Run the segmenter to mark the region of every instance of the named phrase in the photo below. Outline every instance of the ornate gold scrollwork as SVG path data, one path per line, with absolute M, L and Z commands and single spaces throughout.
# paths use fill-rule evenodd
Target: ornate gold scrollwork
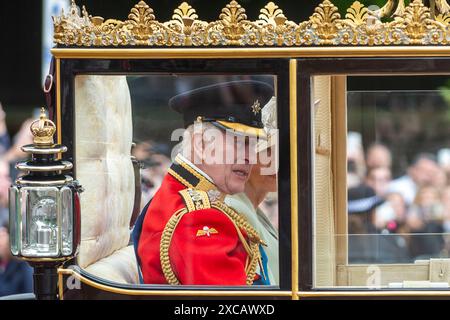
M 340 26 L 339 22 L 340 18 L 340 15 L 337 7 L 328 0 L 326 0 L 316 8 L 314 13 L 311 17 L 312 26 L 316 31 L 319 38 L 323 44 L 332 44 L 337 35 L 338 30 Z
M 350 8 L 347 9 L 347 12 L 345 16 L 347 22 L 354 26 L 357 26 L 366 23 L 368 16 L 368 8 L 364 7 L 365 6 L 358 1 L 357 1 L 352 4 Z
M 390 16 L 395 17 L 401 17 L 405 14 L 406 10 L 405 1 L 403 0 L 388 0 L 386 4 L 380 9 L 376 11 L 376 12 L 379 17 L 386 17 Z M 450 12 L 450 7 L 446 0 L 432 0 L 431 5 L 430 11 L 434 14 L 436 11 L 444 15 Z M 425 1 L 421 1 L 422 3 Z
M 259 20 L 251 21 L 247 19 L 246 11 L 237 1 L 233 0 L 223 8 L 218 20 L 211 22 L 199 20 L 195 9 L 185 2 L 175 9 L 171 21 L 158 22 L 152 8 L 142 0 L 131 9 L 128 20 L 122 21 L 90 16 L 84 7 L 80 11 L 73 0 L 67 15 L 63 11 L 60 16 L 54 17 L 54 42 L 60 46 L 106 47 L 117 46 L 143 46 L 147 47 L 158 46 L 282 46 L 333 46 L 420 45 L 447 45 L 450 38 L 450 8 L 445 0 L 435 0 L 433 10 L 424 5 L 422 0 L 414 0 L 406 7 L 403 0 L 388 0 L 385 6 L 378 10 L 372 10 L 356 0 L 348 9 L 343 19 L 337 8 L 330 0 L 324 0 L 314 11 L 309 20 L 298 23 L 288 20 L 281 9 L 271 1 L 260 11 Z M 393 21 L 383 22 L 379 18 L 391 15 Z M 440 14 L 435 16 L 437 10 Z
M 225 37 L 230 45 L 238 45 L 241 43 L 239 41 L 245 32 L 245 28 L 244 28 L 247 17 L 245 13 L 245 9 L 240 6 L 237 2 L 233 0 L 222 9 L 222 12 L 219 17 L 223 26 L 223 33 Z

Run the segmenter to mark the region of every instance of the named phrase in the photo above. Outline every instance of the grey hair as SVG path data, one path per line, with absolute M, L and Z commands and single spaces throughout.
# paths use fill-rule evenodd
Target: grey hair
M 172 162 L 174 160 L 177 154 L 181 154 L 186 157 L 190 157 L 190 153 L 192 149 L 191 146 L 193 139 L 194 133 L 202 133 L 207 130 L 212 129 L 220 130 L 211 123 L 207 122 L 197 122 L 190 125 L 185 129 L 184 128 L 183 137 L 181 141 L 173 147 L 171 155 Z M 199 127 L 200 129 L 202 131 L 199 131 Z

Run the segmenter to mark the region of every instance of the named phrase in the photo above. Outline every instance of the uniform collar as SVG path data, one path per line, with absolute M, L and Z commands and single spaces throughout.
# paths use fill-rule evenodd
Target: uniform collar
M 178 154 L 175 159 L 171 167 L 169 168 L 168 173 L 187 188 L 195 189 L 200 190 L 207 192 L 212 201 L 217 200 L 223 200 L 224 196 L 217 188 L 212 179 L 204 172 L 196 166 L 190 161 L 186 158 L 180 154 Z
M 186 164 L 190 167 L 196 171 L 202 176 L 208 180 L 209 182 L 213 183 L 213 181 L 210 177 L 210 176 L 206 174 L 206 173 L 196 166 L 189 160 L 181 154 L 178 154 L 176 159 L 174 160 L 178 162 L 179 163 L 181 163 L 181 162 Z M 178 161 L 177 160 L 178 157 Z

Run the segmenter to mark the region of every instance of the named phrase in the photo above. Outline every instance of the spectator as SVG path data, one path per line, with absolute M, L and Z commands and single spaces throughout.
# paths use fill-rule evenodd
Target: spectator
M 390 150 L 384 145 L 380 143 L 374 143 L 369 147 L 367 151 L 366 162 L 367 169 L 369 170 L 373 168 L 379 168 L 381 167 L 390 169 L 392 165 L 392 158 Z
M 366 180 L 365 181 L 367 185 L 373 189 L 378 196 L 383 197 L 385 196 L 391 179 L 391 170 L 387 167 L 370 167 L 367 172 Z
M 155 143 L 156 142 L 150 140 L 138 143 L 134 149 L 133 147 L 133 155 L 143 164 L 144 168 L 141 171 L 142 186 L 141 207 L 143 208 L 153 196 L 160 186 L 167 171 L 171 164 L 170 153 L 170 149 L 168 145 Z
M 441 167 L 445 172 L 448 179 L 450 176 L 450 148 L 444 148 L 439 150 L 437 156 L 438 162 Z
M 363 178 L 365 174 L 365 169 L 364 152 L 362 144 L 362 137 L 360 133 L 356 132 L 348 132 L 347 143 L 347 161 L 348 165 L 347 176 L 347 184 L 349 188 L 358 186 L 362 183 Z
M 443 238 L 441 234 L 444 232 L 443 225 L 443 208 L 440 202 L 440 195 L 438 190 L 432 186 L 425 186 L 420 189 L 410 210 L 407 219 L 407 223 L 411 232 L 412 233 L 421 234 L 419 235 L 411 235 L 410 244 L 410 253 L 415 259 L 435 257 L 439 257 L 443 248 Z M 422 235 L 425 233 L 429 233 L 431 235 Z
M 349 263 L 396 263 L 409 261 L 409 256 L 407 250 L 405 239 L 399 235 L 391 235 L 385 230 L 378 229 L 375 224 L 376 212 L 376 208 L 385 201 L 374 193 L 372 188 L 363 185 L 348 190 L 349 233 L 348 241 Z
M 444 224 L 444 228 L 446 233 L 450 233 L 450 185 L 443 189 L 441 195 L 441 199 L 443 214 Z
M 32 268 L 25 262 L 14 259 L 11 255 L 9 246 L 9 234 L 7 225 L 5 224 L 0 227 L 0 296 L 25 293 L 32 293 Z
M 11 184 L 11 181 L 9 173 L 9 166 L 5 161 L 1 160 L 0 161 L 0 222 L 6 220 L 8 216 L 9 212 L 8 211 L 8 196 L 9 188 Z
M 441 200 L 443 211 L 443 226 L 444 232 L 447 234 L 444 236 L 445 244 L 445 256 L 448 257 L 450 256 L 450 235 L 448 235 L 450 232 L 450 185 L 449 185 L 442 190 L 441 195 Z
M 1 102 L 0 103 L 0 157 L 3 156 L 10 147 L 10 138 L 7 130 L 6 121 L 6 114 L 3 109 Z
M 21 150 L 22 145 L 33 144 L 33 138 L 32 134 L 30 130 L 30 124 L 36 119 L 26 119 L 22 124 L 20 129 L 17 133 L 14 138 L 14 143 L 4 155 L 3 159 L 9 163 L 15 162 L 20 159 L 26 158 L 28 155 Z
M 422 187 L 433 185 L 439 180 L 440 169 L 433 154 L 422 153 L 417 156 L 407 171 L 407 174 L 399 178 L 392 181 L 389 185 L 388 192 L 396 192 L 402 195 L 408 205 L 412 204 L 416 196 L 417 190 Z
M 408 208 L 401 194 L 397 193 L 390 193 L 386 195 L 386 202 L 379 207 L 376 211 L 376 225 L 378 229 L 386 229 L 390 233 L 404 234 L 409 232 L 406 222 L 408 213 Z

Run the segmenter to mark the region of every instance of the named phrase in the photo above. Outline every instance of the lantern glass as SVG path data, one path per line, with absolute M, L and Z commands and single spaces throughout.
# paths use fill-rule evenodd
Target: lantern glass
M 21 218 L 20 215 L 21 211 L 20 206 L 19 189 L 13 185 L 9 190 L 9 214 L 10 232 L 9 230 L 10 236 L 10 241 L 11 253 L 14 255 L 18 255 L 20 250 L 20 222 Z
M 71 255 L 73 250 L 73 193 L 71 188 L 67 187 L 63 187 L 60 192 L 61 196 L 61 221 L 62 219 L 61 228 L 61 239 L 62 243 L 61 248 L 62 255 Z
M 59 199 L 58 195 L 59 191 L 57 187 L 25 187 L 21 189 L 22 225 L 22 255 L 26 257 L 51 257 L 59 255 L 59 227 L 60 223 L 59 212 Z

